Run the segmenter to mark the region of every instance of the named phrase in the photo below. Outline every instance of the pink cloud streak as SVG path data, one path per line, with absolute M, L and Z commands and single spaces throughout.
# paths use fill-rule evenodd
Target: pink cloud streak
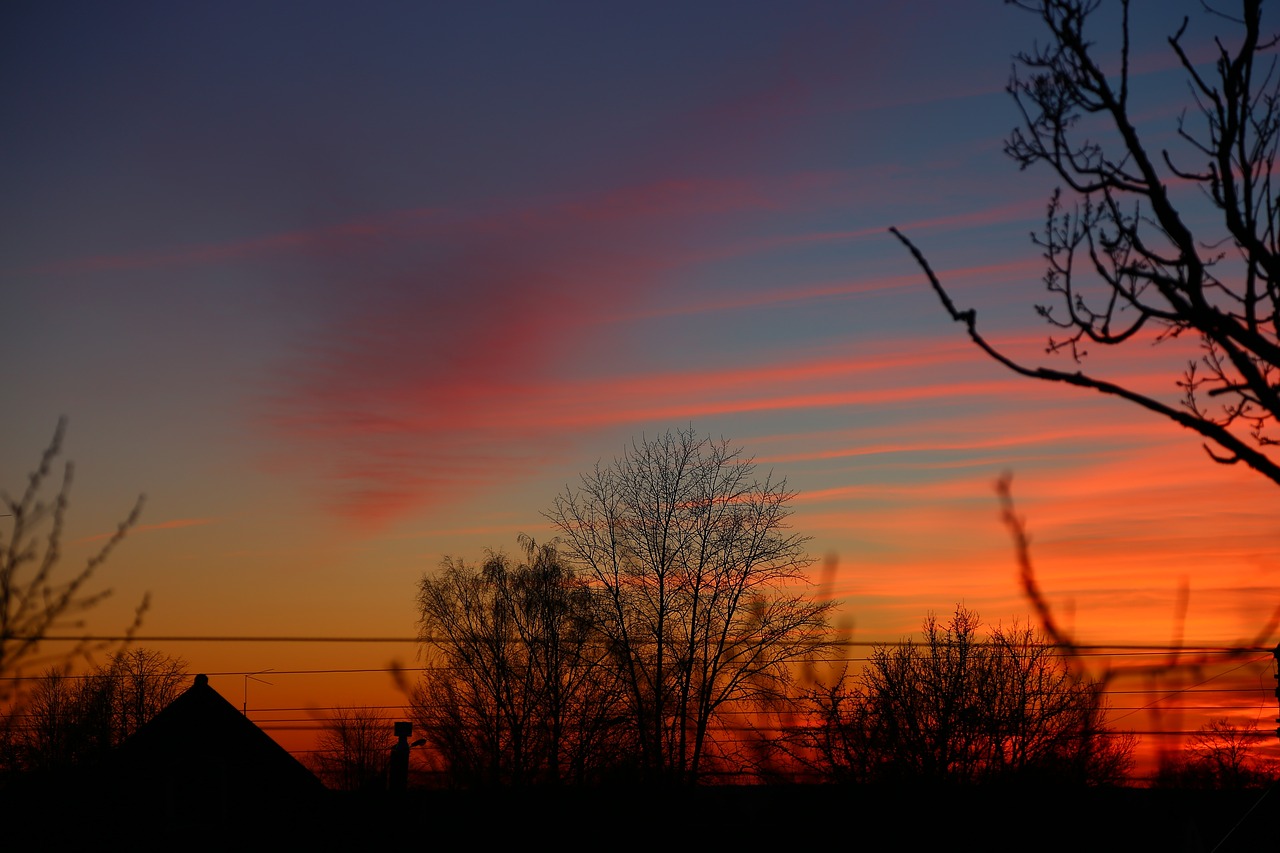
M 728 413 L 799 411 L 831 407 L 872 408 L 949 401 L 948 405 L 1023 403 L 1037 396 L 1056 401 L 1062 392 L 999 373 L 993 379 L 965 379 L 962 374 L 982 359 L 963 342 L 896 341 L 893 349 L 870 356 L 858 348 L 754 365 L 585 379 L 553 378 L 548 361 L 520 358 L 537 337 L 521 337 L 517 328 L 469 363 L 465 353 L 449 375 L 419 358 L 405 357 L 396 364 L 377 352 L 378 333 L 365 333 L 375 352 L 356 353 L 307 378 L 302 397 L 289 400 L 276 425 L 319 459 L 344 515 L 389 520 L 422 505 L 537 470 L 566 449 L 564 435 L 605 430 L 614 425 L 693 422 Z M 1005 451 L 1051 443 L 1066 436 L 1115 435 L 1106 427 L 1076 430 L 1043 424 L 1033 430 L 987 422 L 988 434 L 961 440 L 865 441 L 780 456 L 785 461 L 893 452 L 911 454 L 933 449 Z M 1152 385 L 1166 378 L 1157 372 L 1130 372 L 1130 382 Z
M 204 526 L 216 523 L 219 519 L 207 518 L 194 518 L 190 519 L 175 519 L 154 523 L 137 525 L 130 529 L 130 535 L 140 534 L 164 530 L 172 530 L 200 526 Z M 107 540 L 117 534 L 114 532 L 97 534 L 78 539 L 77 543 L 87 543 Z

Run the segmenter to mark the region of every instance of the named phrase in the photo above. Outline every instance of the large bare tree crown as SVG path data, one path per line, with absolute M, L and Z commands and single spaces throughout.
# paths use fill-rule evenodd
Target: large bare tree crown
M 1205 14 L 1231 32 L 1213 40 L 1215 60 L 1211 71 L 1195 61 L 1186 43 L 1191 21 L 1184 19 L 1167 41 L 1187 79 L 1190 101 L 1177 123 L 1178 150 L 1153 150 L 1140 130 L 1131 82 L 1130 3 L 1122 1 L 1118 56 L 1101 56 L 1089 29 L 1102 0 L 1011 0 L 1010 4 L 1039 16 L 1049 35 L 1044 44 L 1016 55 L 1009 86 L 1023 122 L 1007 139 L 1005 152 L 1022 167 L 1049 165 L 1063 185 L 1050 199 L 1044 231 L 1033 237 L 1047 262 L 1043 282 L 1050 296 L 1036 311 L 1053 329 L 1047 351 L 1072 358 L 1072 370 L 1029 365 L 1010 357 L 981 335 L 974 310 L 959 310 L 918 248 L 896 228 L 889 229 L 912 253 L 948 312 L 985 353 L 1021 375 L 1088 388 L 1131 401 L 1202 435 L 1209 455 L 1223 464 L 1242 462 L 1279 484 L 1280 356 L 1280 218 L 1273 178 L 1280 127 L 1280 78 L 1272 51 L 1278 38 L 1263 31 L 1261 0 L 1242 0 L 1232 14 L 1206 2 Z M 1088 346 L 1114 346 L 1141 339 L 1158 342 L 1185 336 L 1196 338 L 1199 351 L 1172 380 L 1168 398 L 1116 383 L 1084 370 Z M 1098 135 L 1085 134 L 1100 118 L 1106 131 Z M 1178 184 L 1199 188 L 1203 202 Z

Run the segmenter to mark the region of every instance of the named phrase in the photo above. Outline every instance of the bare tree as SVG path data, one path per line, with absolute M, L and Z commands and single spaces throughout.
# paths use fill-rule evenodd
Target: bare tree
M 826 777 L 846 780 L 975 783 L 1029 775 L 1041 780 L 1098 784 L 1120 782 L 1133 761 L 1134 736 L 1109 730 L 1104 723 L 1104 709 L 1097 684 L 1074 675 L 1056 649 L 1029 627 L 996 628 L 981 638 L 977 614 L 960 606 L 945 626 L 930 614 L 923 626 L 923 640 L 874 646 L 866 670 L 814 693 L 819 721 L 808 737 Z
M 37 680 L 27 697 L 19 718 L 26 722 L 18 727 L 25 766 L 38 769 L 58 769 L 97 762 L 111 749 L 118 746 L 180 695 L 188 684 L 187 662 L 151 649 L 136 648 L 119 651 L 85 675 L 69 675 L 61 668 L 52 668 Z
M 331 789 L 350 791 L 375 791 L 385 789 L 391 748 L 396 743 L 391 719 L 380 708 L 343 706 L 337 708 L 326 719 L 317 743 L 314 763 L 317 774 Z
M 618 680 L 594 624 L 589 590 L 551 544 L 538 546 L 531 538 L 520 538 L 527 560 L 516 565 L 504 554 L 493 552 L 480 568 L 446 557 L 440 573 L 422 578 L 418 598 L 427 668 L 414 696 L 415 713 L 428 740 L 454 783 L 527 785 L 590 781 L 617 764 L 628 751 L 628 739 L 620 724 Z
M 864 783 L 877 778 L 880 761 L 878 744 L 874 742 L 868 702 L 846 667 L 835 680 L 820 679 L 812 686 L 807 697 L 810 705 L 808 724 L 796 727 L 789 732 L 785 747 L 797 765 L 808 770 L 820 781 Z
M 26 696 L 20 716 L 15 717 L 14 730 L 16 746 L 11 759 L 13 769 L 60 769 L 80 764 L 86 749 L 80 723 L 80 679 L 70 676 L 59 670 L 50 670 L 36 680 Z
M 109 589 L 89 590 L 89 584 L 141 514 L 143 500 L 141 496 L 115 531 L 82 567 L 69 576 L 59 576 L 62 539 L 73 471 L 71 462 L 63 464 L 60 483 L 51 499 L 44 494 L 54 476 L 66 429 L 66 420 L 61 418 L 36 470 L 29 475 L 26 488 L 17 498 L 0 491 L 0 502 L 3 506 L 4 525 L 0 532 L 0 677 L 0 704 L 10 698 L 10 687 L 28 666 L 46 664 L 53 660 L 69 663 L 71 658 L 90 650 L 88 642 L 79 643 L 69 655 L 42 658 L 38 655 L 41 641 L 53 630 L 75 630 L 83 627 L 83 615 L 111 594 Z M 145 597 L 126 636 L 135 631 L 148 602 Z
M 1187 77 L 1193 102 L 1176 127 L 1183 151 L 1153 150 L 1140 130 L 1130 80 L 1130 3 L 1124 0 L 1119 56 L 1100 57 L 1088 27 L 1100 0 L 1011 0 L 1011 4 L 1039 15 L 1049 33 L 1046 45 L 1020 54 L 1009 87 L 1024 120 L 1007 141 L 1006 151 L 1022 168 L 1043 164 L 1052 169 L 1068 190 L 1053 194 L 1043 235 L 1034 239 L 1044 252 L 1049 301 L 1036 310 L 1056 330 L 1047 348 L 1075 362 L 1066 369 L 1027 365 L 1007 355 L 979 332 L 975 310 L 959 310 L 921 253 L 901 232 L 891 229 L 915 257 L 952 319 L 964 324 L 976 346 L 1020 375 L 1087 388 L 1130 401 L 1200 434 L 1211 457 L 1221 463 L 1244 463 L 1279 484 L 1275 426 L 1280 414 L 1280 218 L 1272 177 L 1280 131 L 1280 77 L 1268 55 L 1277 39 L 1262 32 L 1262 0 L 1242 0 L 1236 17 L 1204 9 L 1237 29 L 1236 47 L 1217 39 L 1214 73 L 1202 74 L 1183 43 L 1188 20 L 1167 41 Z M 1083 370 L 1088 345 L 1117 346 L 1132 341 L 1162 342 L 1181 337 L 1196 337 L 1200 355 L 1184 364 L 1170 384 L 1170 397 L 1155 396 Z M 1216 214 L 1215 224 L 1203 224 L 1197 212 L 1176 200 L 1176 186 L 1197 188 Z M 1097 137 L 1087 135 L 1101 119 L 1106 129 Z
M 717 717 L 724 710 L 776 698 L 788 687 L 794 666 L 827 642 L 827 617 L 832 604 L 812 599 L 805 571 L 812 561 L 805 552 L 805 538 L 788 530 L 792 493 L 783 481 L 756 478 L 754 462 L 726 442 L 701 437 L 689 428 L 635 443 L 609 466 L 599 465 L 559 497 L 547 516 L 560 533 L 565 550 L 591 584 L 597 629 L 603 633 L 625 688 L 645 773 L 652 779 L 686 783 L 697 781 Z
M 189 684 L 188 663 L 183 659 L 170 656 L 156 650 L 138 647 L 121 650 L 111 655 L 106 665 L 98 669 L 89 680 L 95 690 L 109 697 L 112 739 L 117 744 L 125 740 L 166 707 L 184 691 Z
M 1225 718 L 1217 718 L 1203 724 L 1182 750 L 1182 754 L 1164 763 L 1154 781 L 1160 786 L 1234 790 L 1272 786 L 1280 777 L 1280 767 L 1258 755 L 1257 748 L 1264 738 L 1255 726 L 1238 727 Z

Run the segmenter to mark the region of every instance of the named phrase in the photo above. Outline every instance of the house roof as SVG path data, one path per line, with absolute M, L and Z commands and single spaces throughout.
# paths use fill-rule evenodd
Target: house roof
M 208 684 L 208 677 L 200 673 L 189 688 L 120 746 L 118 757 L 131 787 L 163 789 L 169 799 L 183 797 L 183 792 L 224 802 L 241 799 L 295 797 L 320 791 L 324 787 L 310 771 Z

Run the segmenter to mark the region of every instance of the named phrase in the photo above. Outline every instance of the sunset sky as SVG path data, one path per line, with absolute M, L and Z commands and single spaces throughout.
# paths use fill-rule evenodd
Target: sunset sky
M 1193 645 L 1252 641 L 1280 599 L 1280 528 L 1276 487 L 1246 469 L 1213 464 L 1193 434 L 1124 403 L 1020 378 L 981 356 L 947 317 L 912 259 L 885 229 L 897 225 L 920 246 L 962 307 L 976 306 L 984 328 L 1013 352 L 1065 369 L 1066 356 L 1045 356 L 1040 255 L 1031 242 L 1055 182 L 1045 168 L 1020 172 L 1001 150 L 1018 112 L 1005 90 L 1013 53 L 1043 38 L 1036 18 L 995 2 L 869 1 L 849 3 L 12 3 L 0 15 L 0 357 L 0 487 L 18 493 L 62 414 L 70 420 L 65 455 L 76 463 L 64 568 L 73 569 L 145 492 L 143 518 L 100 577 L 116 594 L 92 615 L 91 630 L 116 633 L 145 592 L 151 593 L 143 636 L 413 638 L 416 582 L 446 555 L 478 560 L 488 548 L 517 552 L 516 535 L 552 536 L 542 512 L 583 470 L 619 455 L 632 439 L 686 426 L 731 440 L 798 492 L 792 520 L 818 559 L 834 554 L 841 626 L 857 641 L 896 639 L 963 601 L 991 624 L 1029 618 L 993 485 L 1008 471 L 1045 590 L 1080 643 L 1169 644 L 1178 630 L 1179 587 L 1188 588 L 1184 638 Z M 289 673 L 415 664 L 413 643 L 164 642 L 148 644 L 183 657 L 236 705 L 298 709 L 400 701 L 388 673 Z M 1212 33 L 1234 34 L 1190 0 L 1135 2 L 1134 111 L 1154 148 L 1185 154 L 1174 133 L 1188 93 L 1165 39 L 1188 13 L 1193 55 L 1209 59 Z M 1090 369 L 1176 401 L 1186 347 L 1142 343 L 1089 356 Z M 1203 695 L 1196 705 L 1231 701 L 1239 721 L 1274 727 L 1274 682 L 1264 661 L 1233 674 L 1239 694 Z M 1201 200 L 1189 188 L 1179 196 L 1196 220 Z M 1154 699 L 1117 695 L 1125 709 Z

